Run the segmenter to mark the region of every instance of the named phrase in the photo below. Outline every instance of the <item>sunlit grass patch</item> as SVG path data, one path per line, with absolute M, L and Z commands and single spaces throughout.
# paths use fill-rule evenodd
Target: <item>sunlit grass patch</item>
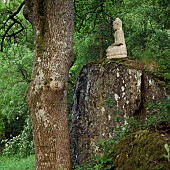
M 0 170 L 35 170 L 35 159 L 34 155 L 32 155 L 26 158 L 18 158 L 17 156 L 13 157 L 0 157 Z

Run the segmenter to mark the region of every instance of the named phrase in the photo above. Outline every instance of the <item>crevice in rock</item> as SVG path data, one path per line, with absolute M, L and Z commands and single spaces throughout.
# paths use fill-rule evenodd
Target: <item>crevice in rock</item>
M 139 119 L 140 120 L 144 119 L 146 114 L 145 102 L 146 102 L 145 96 L 146 92 L 145 81 L 145 76 L 143 71 L 142 70 L 141 79 L 141 88 L 140 92 L 141 90 L 141 95 L 139 107 L 134 111 L 134 116 L 137 116 Z
M 84 97 L 85 95 L 85 91 L 87 84 L 87 75 L 86 70 L 85 69 L 81 72 L 76 85 L 75 87 L 73 99 L 74 101 L 72 105 L 72 120 L 70 130 L 71 151 L 71 152 L 73 164 L 79 164 L 80 162 L 80 158 L 81 150 L 79 149 L 79 145 L 81 145 L 81 141 L 79 137 L 80 135 L 81 137 L 82 126 L 82 124 L 81 126 L 83 120 L 82 119 L 84 116 L 84 108 L 83 110 L 85 103 Z

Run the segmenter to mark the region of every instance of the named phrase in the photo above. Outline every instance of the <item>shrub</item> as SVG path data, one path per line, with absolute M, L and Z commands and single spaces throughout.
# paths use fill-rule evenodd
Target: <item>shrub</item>
M 5 141 L 5 147 L 3 151 L 3 155 L 4 155 L 8 156 L 17 154 L 18 156 L 23 157 L 29 156 L 29 155 L 34 153 L 33 137 L 32 132 L 32 125 L 30 115 L 26 120 L 26 126 L 25 124 L 24 129 L 21 134 L 9 140 L 5 140 L 4 143 Z

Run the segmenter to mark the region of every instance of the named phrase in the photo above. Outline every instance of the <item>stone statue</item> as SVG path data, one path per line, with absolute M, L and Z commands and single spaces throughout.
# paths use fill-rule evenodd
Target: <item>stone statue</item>
M 107 58 L 111 59 L 112 58 L 123 58 L 127 57 L 127 51 L 124 37 L 124 33 L 122 29 L 122 21 L 118 18 L 117 17 L 113 23 L 113 28 L 115 31 L 114 38 L 115 36 L 115 43 L 108 47 L 106 51 L 107 52 L 106 56 L 107 54 Z

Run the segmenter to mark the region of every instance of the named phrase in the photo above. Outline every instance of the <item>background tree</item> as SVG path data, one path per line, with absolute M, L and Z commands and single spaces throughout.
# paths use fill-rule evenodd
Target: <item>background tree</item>
M 15 148 L 17 147 L 13 146 L 14 137 L 18 136 L 21 132 L 26 126 L 26 119 L 30 119 L 28 108 L 25 99 L 25 91 L 31 78 L 32 63 L 33 53 L 33 36 L 30 25 L 25 19 L 22 13 L 23 1 L 19 0 L 15 1 L 0 1 L 0 14 L 1 18 L 0 25 L 0 34 L 2 35 L 0 41 L 1 46 L 0 57 L 0 115 L 1 119 L 0 128 L 0 148 L 4 149 L 3 148 L 5 143 L 6 143 L 5 147 L 10 146 L 9 152 L 5 152 L 5 154 L 9 154 L 13 153 L 16 154 L 19 150 L 15 150 L 17 152 L 13 152 L 11 147 Z M 30 143 L 25 141 L 27 143 L 20 145 L 17 146 L 20 148 L 23 146 L 23 150 L 26 146 L 26 144 L 30 145 Z M 28 151 L 22 154 L 27 155 L 31 153 Z M 24 140 L 20 137 L 20 144 Z M 21 25 L 23 26 L 22 31 L 21 30 Z M 11 140 L 10 144 L 7 142 Z M 30 139 L 32 135 L 30 137 L 27 133 Z M 17 20 L 17 22 L 14 21 Z
M 35 148 L 36 164 L 36 170 L 45 169 L 52 169 L 56 170 L 63 169 L 70 169 L 70 150 L 68 129 L 67 98 L 67 87 L 68 73 L 71 61 L 73 39 L 73 9 L 71 0 L 26 0 L 24 15 L 32 24 L 34 32 L 35 56 L 31 83 L 27 91 L 27 99 L 32 116 L 33 131 Z

